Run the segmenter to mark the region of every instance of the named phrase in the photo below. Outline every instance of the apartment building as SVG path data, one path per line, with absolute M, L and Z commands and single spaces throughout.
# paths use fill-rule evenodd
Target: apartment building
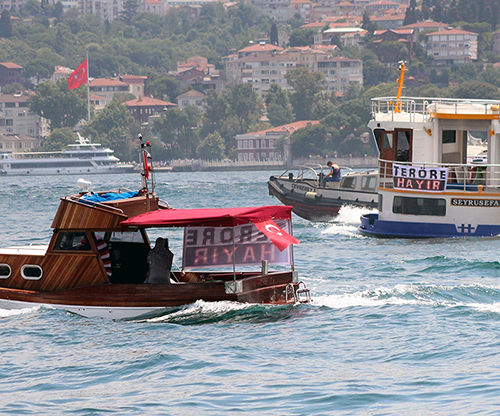
M 288 137 L 294 132 L 302 128 L 312 125 L 319 124 L 319 121 L 313 120 L 304 120 L 284 125 L 261 131 L 236 135 L 236 156 L 238 161 L 278 161 L 283 160 L 283 155 L 277 150 L 275 145 L 277 140 L 282 137 Z
M 477 59 L 477 42 L 478 34 L 458 29 L 449 28 L 444 30 L 434 32 L 427 34 L 427 54 L 433 56 L 436 64 L 441 65 L 460 64 L 469 63 Z
M 315 70 L 322 72 L 325 76 L 328 91 L 344 92 L 352 84 L 363 85 L 363 68 L 361 60 L 353 59 L 349 59 L 341 57 L 336 57 L 317 62 Z
M 47 121 L 30 110 L 28 106 L 28 94 L 20 93 L 22 94 L 0 94 L 0 130 L 6 131 L 7 133 L 11 133 L 29 136 L 33 138 L 41 139 L 49 134 L 49 129 Z M 26 141 L 22 148 L 17 148 L 17 150 L 28 150 L 35 147 L 36 140 Z

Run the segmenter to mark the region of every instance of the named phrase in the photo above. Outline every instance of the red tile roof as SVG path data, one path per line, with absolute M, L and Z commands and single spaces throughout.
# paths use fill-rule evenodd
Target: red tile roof
M 315 125 L 320 123 L 316 120 L 302 120 L 304 121 L 299 121 L 281 126 L 276 127 L 258 132 L 246 133 L 248 135 L 258 134 L 279 133 L 290 133 L 310 125 Z
M 130 107 L 145 106 L 165 106 L 169 107 L 176 106 L 176 104 L 153 98 L 149 97 L 145 96 L 147 97 L 143 97 L 125 102 L 122 104 Z

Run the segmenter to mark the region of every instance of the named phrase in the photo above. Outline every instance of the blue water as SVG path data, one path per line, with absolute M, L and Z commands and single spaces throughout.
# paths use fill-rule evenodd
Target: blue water
M 21 415 L 45 414 L 190 415 L 499 415 L 500 407 L 500 238 L 413 240 L 387 240 L 362 237 L 357 231 L 361 209 L 343 209 L 336 222 L 311 223 L 294 216 L 294 235 L 303 242 L 295 248 L 295 264 L 301 278 L 311 290 L 314 301 L 312 305 L 276 306 L 197 302 L 152 319 L 127 321 L 89 319 L 44 307 L 13 311 L 0 309 L 0 414 Z M 0 177 L 0 246 L 47 243 L 51 234 L 50 226 L 61 196 L 76 192 L 76 177 L 10 178 Z M 221 172 L 213 173 L 158 173 L 157 194 L 176 208 L 270 205 L 280 203 L 267 194 L 266 180 L 272 172 Z M 138 188 L 138 176 L 129 174 L 88 177 L 94 189 L 117 187 Z M 168 230 L 173 252 L 180 250 L 181 233 Z

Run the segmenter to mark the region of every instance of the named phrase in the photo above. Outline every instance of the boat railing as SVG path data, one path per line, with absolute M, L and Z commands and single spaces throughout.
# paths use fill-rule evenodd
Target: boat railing
M 64 199 L 68 200 L 75 203 L 93 207 L 98 207 L 108 211 L 113 212 L 120 214 L 124 214 L 123 210 L 103 203 L 86 200 L 84 199 L 80 196 L 71 195 L 67 195 Z
M 464 115 L 471 114 L 488 116 L 492 118 L 498 118 L 500 106 L 500 100 L 494 100 L 463 99 L 449 98 L 425 97 L 403 97 L 399 100 L 395 97 L 379 97 L 372 99 L 371 108 L 372 120 L 379 121 L 396 121 L 419 122 L 426 122 L 437 114 L 458 115 Z
M 326 168 L 319 164 L 307 163 L 306 164 L 293 166 L 288 169 L 279 176 L 283 177 L 287 177 L 296 181 L 302 181 L 307 180 L 316 182 L 316 186 L 320 186 L 321 182 L 325 175 L 324 169 L 330 169 Z M 341 170 L 346 170 L 350 173 L 351 172 L 355 172 L 352 168 L 345 166 L 339 166 Z
M 413 162 L 404 162 L 379 159 L 379 187 L 384 188 L 393 188 L 393 164 L 411 166 L 418 168 L 446 168 L 448 171 L 448 177 L 446 185 L 446 190 L 453 190 L 477 192 L 484 192 L 482 193 L 493 192 L 498 193 L 500 190 L 500 164 L 474 163 L 459 164 L 455 163 L 435 163 Z

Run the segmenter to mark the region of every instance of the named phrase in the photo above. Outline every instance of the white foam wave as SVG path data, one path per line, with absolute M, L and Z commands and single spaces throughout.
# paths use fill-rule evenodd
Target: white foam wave
M 364 208 L 345 205 L 340 208 L 337 218 L 336 216 L 336 222 L 345 224 L 349 224 L 358 225 L 361 223 L 360 219 L 362 215 L 371 213 L 375 213 L 379 212 L 375 209 Z
M 186 305 L 179 310 L 162 316 L 147 319 L 148 322 L 161 322 L 170 320 L 173 318 L 178 318 L 187 316 L 208 314 L 217 315 L 223 314 L 232 311 L 244 310 L 256 306 L 251 304 L 227 301 L 207 302 L 199 300 L 194 303 Z
M 0 318 L 22 315 L 30 314 L 40 309 L 40 306 L 35 306 L 37 307 L 33 307 L 18 309 L 0 309 Z

